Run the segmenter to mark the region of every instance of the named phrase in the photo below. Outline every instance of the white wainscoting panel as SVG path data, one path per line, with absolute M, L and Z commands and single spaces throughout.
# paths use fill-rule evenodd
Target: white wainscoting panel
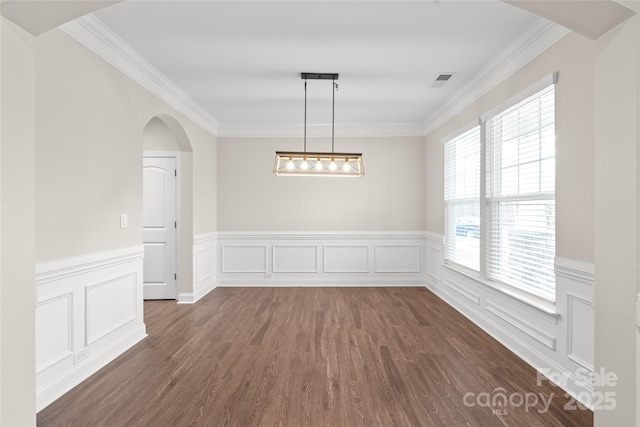
M 137 290 L 138 277 L 136 272 L 99 283 L 87 285 L 85 293 L 85 326 L 86 337 L 85 346 L 92 344 L 106 336 L 137 317 L 137 300 L 139 296 Z
M 49 298 L 38 302 L 36 312 L 36 335 L 41 338 L 36 341 L 36 371 L 40 372 L 73 355 L 73 337 L 71 333 L 73 322 L 72 292 L 68 291 L 60 295 Z
M 219 266 L 216 273 L 218 286 L 386 286 L 421 286 L 425 284 L 425 244 L 426 234 L 422 232 L 252 232 L 248 233 L 234 232 L 220 232 L 216 234 Z
M 143 319 L 142 282 L 144 250 L 141 246 L 40 264 L 36 266 L 37 299 L 36 312 L 36 402 L 38 411 L 43 408 L 91 375 L 146 336 L 146 330 Z
M 324 273 L 367 273 L 370 271 L 369 264 L 369 246 L 365 245 L 332 245 L 324 245 Z
M 592 302 L 586 299 L 567 292 L 567 357 L 581 366 L 591 371 L 594 369 L 593 359 L 594 355 L 594 314 Z
M 507 323 L 541 344 L 554 351 L 556 347 L 556 338 L 546 333 L 542 330 L 534 326 L 527 322 L 520 320 L 520 316 L 517 315 L 501 308 L 500 305 L 488 302 L 486 306 L 486 310 Z
M 556 303 L 545 303 L 501 287 L 494 283 L 481 281 L 470 272 L 445 263 L 443 256 L 443 236 L 427 232 L 426 247 L 426 280 L 428 288 L 546 376 L 567 379 L 560 386 L 573 396 L 579 398 L 588 405 L 593 399 L 583 399 L 593 392 L 590 379 L 593 369 L 593 264 L 556 257 Z
M 194 236 L 193 253 L 193 293 L 179 293 L 178 303 L 182 304 L 187 303 L 194 303 L 213 290 L 216 286 L 217 246 L 216 248 L 217 233 L 213 232 Z
M 422 270 L 422 245 L 376 245 L 374 254 L 375 256 L 375 273 L 420 273 Z
M 272 245 L 273 255 L 272 271 L 275 273 L 318 273 L 318 245 L 304 245 L 298 244 L 296 245 Z
M 460 285 L 456 282 L 452 280 L 447 278 L 441 282 L 452 291 L 456 293 L 460 296 L 477 305 L 480 305 L 481 301 L 481 297 L 479 293 L 474 292 L 466 287 Z
M 436 283 L 442 282 L 443 249 L 442 236 L 432 233 L 427 233 L 427 242 L 426 247 L 427 255 L 426 260 L 427 276 L 427 280 Z
M 222 273 L 265 273 L 267 266 L 267 245 L 227 245 L 222 247 Z

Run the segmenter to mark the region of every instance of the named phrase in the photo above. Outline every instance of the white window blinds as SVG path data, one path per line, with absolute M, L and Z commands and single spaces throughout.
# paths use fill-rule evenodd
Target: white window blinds
M 486 123 L 487 147 L 487 278 L 514 285 L 546 297 L 555 298 L 554 258 L 555 254 L 555 129 L 554 86 L 552 85 L 492 117 Z
M 480 250 L 480 163 L 481 159 L 480 126 L 477 126 L 463 134 L 445 143 L 445 259 L 476 270 L 479 270 Z
M 553 83 L 541 81 L 520 98 L 511 102 L 509 106 L 494 110 L 481 118 L 481 124 L 445 142 L 444 212 L 445 226 L 445 259 L 447 263 L 462 266 L 475 271 L 480 279 L 513 286 L 547 299 L 555 299 L 554 259 L 555 255 L 555 88 Z

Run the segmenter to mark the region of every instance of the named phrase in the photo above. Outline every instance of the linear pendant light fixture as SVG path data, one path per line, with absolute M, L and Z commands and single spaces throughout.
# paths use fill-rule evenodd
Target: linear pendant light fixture
M 304 138 L 304 152 L 282 151 L 277 151 L 273 171 L 276 176 L 319 176 L 342 177 L 360 177 L 364 175 L 364 169 L 362 157 L 362 153 L 338 153 L 334 152 L 335 132 L 335 93 L 337 89 L 336 81 L 340 74 L 328 73 L 301 73 L 301 77 L 305 82 Z M 331 141 L 332 147 L 331 152 L 307 152 L 306 134 L 307 122 L 307 79 L 332 80 L 332 128 Z

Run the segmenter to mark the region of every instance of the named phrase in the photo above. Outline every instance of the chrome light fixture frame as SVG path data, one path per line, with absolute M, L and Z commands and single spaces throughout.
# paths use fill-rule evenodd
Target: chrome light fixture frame
M 338 153 L 334 151 L 335 141 L 335 93 L 337 89 L 336 81 L 340 75 L 336 73 L 301 73 L 301 77 L 305 82 L 304 121 L 304 151 L 276 151 L 273 173 L 277 176 L 316 176 L 339 177 L 363 177 L 364 171 L 362 153 Z M 307 79 L 332 80 L 332 152 L 306 152 L 307 96 Z

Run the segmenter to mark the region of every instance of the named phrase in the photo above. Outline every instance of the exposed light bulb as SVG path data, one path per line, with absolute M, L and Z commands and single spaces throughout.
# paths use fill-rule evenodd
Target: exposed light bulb
M 322 159 L 318 158 L 315 165 L 315 169 L 319 171 L 320 169 L 321 171 L 323 167 L 322 164 L 321 160 Z
M 306 170 L 308 169 L 308 165 L 307 160 L 308 159 L 304 158 L 302 163 L 301 163 L 300 167 L 302 170 Z
M 294 164 L 291 158 L 290 158 L 288 163 L 287 164 L 287 169 L 292 170 L 294 168 Z
M 332 159 L 329 167 L 330 171 L 335 171 L 337 167 L 334 160 Z
M 346 171 L 350 171 L 351 167 L 349 162 L 347 158 L 345 158 L 345 162 L 343 166 L 343 170 Z

